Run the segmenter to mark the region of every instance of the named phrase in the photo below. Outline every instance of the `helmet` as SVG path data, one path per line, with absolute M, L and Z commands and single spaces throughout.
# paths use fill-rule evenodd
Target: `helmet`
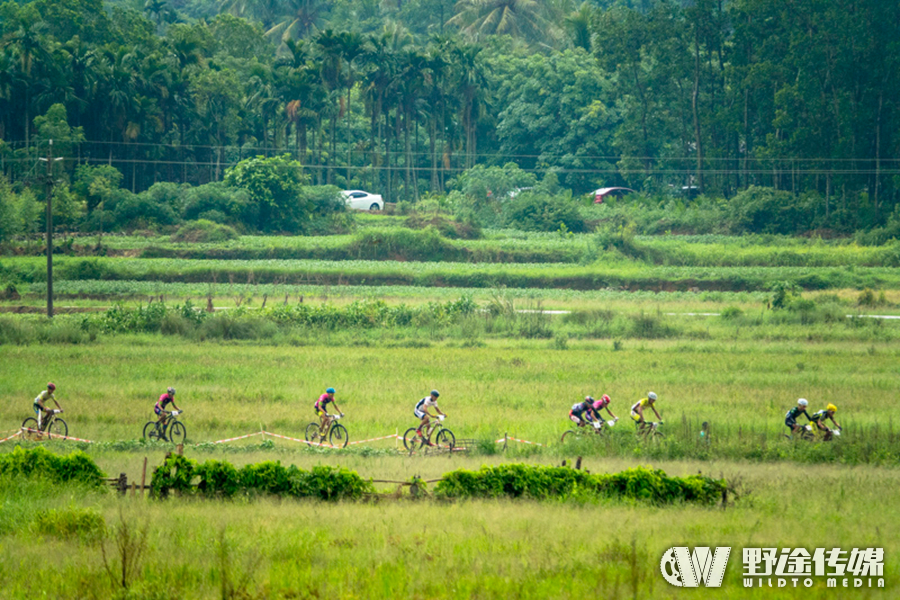
M 430 394 L 432 396 L 436 398 L 440 396 L 439 392 L 436 390 L 432 390 Z
M 834 404 L 828 404 L 826 408 L 827 411 L 832 413 L 836 412 L 837 408 Z
M 176 391 L 174 387 L 168 387 L 167 389 L 167 393 L 170 395 L 175 395 Z
M 611 400 L 609 396 L 605 394 L 604 394 L 601 399 L 606 403 L 609 403 Z
M 808 406 L 808 401 L 805 399 L 801 398 L 798 400 L 798 404 L 801 406 Z
M 588 395 L 588 396 L 585 397 L 585 401 L 590 402 L 594 402 L 595 400 L 593 397 Z
M 332 387 L 330 387 L 326 389 L 326 393 L 330 394 L 334 394 L 335 393 L 335 389 Z
M 648 393 L 648 399 L 652 401 L 656 401 L 657 399 L 657 395 L 653 392 L 652 391 Z
M 54 391 L 56 388 L 55 383 L 54 385 L 51 381 L 47 384 L 47 388 L 52 391 Z

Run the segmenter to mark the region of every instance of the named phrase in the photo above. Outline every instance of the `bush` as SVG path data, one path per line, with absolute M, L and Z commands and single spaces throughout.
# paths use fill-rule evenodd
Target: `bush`
M 171 236 L 171 241 L 175 242 L 198 243 L 213 243 L 226 241 L 236 239 L 239 237 L 237 232 L 231 227 L 203 219 L 188 222 L 179 229 L 175 234 Z
M 568 231 L 579 233 L 586 231 L 586 224 L 580 213 L 578 204 L 566 195 L 551 196 L 535 192 L 524 192 L 504 204 L 502 211 L 505 226 L 522 230 L 548 232 L 559 231 L 563 227 Z
M 496 498 L 500 497 L 537 499 L 598 498 L 605 497 L 643 501 L 659 504 L 679 502 L 694 502 L 702 504 L 714 504 L 728 487 L 724 480 L 716 480 L 700 475 L 685 477 L 670 477 L 660 470 L 638 467 L 615 474 L 593 474 L 563 467 L 552 467 L 537 465 L 514 464 L 510 465 L 485 466 L 476 472 L 460 470 L 445 474 L 434 490 L 437 496 L 447 498 Z
M 18 445 L 11 453 L 0 455 L 0 475 L 31 477 L 43 477 L 56 482 L 78 482 L 93 486 L 102 486 L 103 473 L 90 457 L 83 452 L 78 451 L 68 455 L 56 455 L 41 447 L 27 450 Z

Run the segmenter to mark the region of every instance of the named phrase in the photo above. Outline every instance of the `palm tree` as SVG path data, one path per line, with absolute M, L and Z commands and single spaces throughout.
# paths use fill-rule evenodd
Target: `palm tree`
M 582 48 L 587 52 L 591 52 L 591 27 L 594 14 L 594 7 L 586 0 L 578 7 L 578 9 L 565 17 L 564 21 L 565 25 L 569 32 L 573 45 Z
M 550 24 L 542 14 L 541 5 L 535 0 L 459 0 L 455 8 L 456 14 L 447 23 L 456 26 L 467 36 L 474 41 L 483 40 L 486 36 L 499 35 L 509 35 L 523 38 L 529 41 L 538 41 L 544 39 Z
M 47 28 L 43 22 L 32 23 L 25 21 L 20 25 L 18 29 L 6 35 L 0 42 L 0 49 L 10 49 L 18 57 L 19 67 L 19 80 L 23 85 L 25 93 L 24 106 L 24 128 L 26 149 L 29 145 L 30 131 L 30 123 L 31 119 L 29 111 L 31 107 L 32 68 L 36 59 L 41 63 L 48 62 L 51 58 L 49 53 L 45 48 L 41 32 Z
M 453 64 L 455 75 L 455 82 L 456 93 L 460 101 L 460 117 L 466 136 L 466 155 L 465 164 L 466 168 L 471 168 L 474 164 L 477 148 L 476 122 L 483 112 L 487 104 L 486 97 L 488 84 L 484 65 L 478 56 L 484 47 L 473 45 L 462 45 L 453 48 Z
M 289 39 L 309 38 L 321 28 L 325 21 L 325 16 L 329 7 L 327 0 L 288 0 L 280 11 L 278 22 L 265 33 L 272 38 L 282 43 Z

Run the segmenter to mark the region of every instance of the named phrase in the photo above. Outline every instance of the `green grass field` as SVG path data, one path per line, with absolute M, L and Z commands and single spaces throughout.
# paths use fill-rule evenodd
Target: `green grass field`
M 845 316 L 898 313 L 900 291 L 889 247 L 873 248 L 811 240 L 700 237 L 696 239 L 637 239 L 643 261 L 611 252 L 609 264 L 558 261 L 530 264 L 291 260 L 267 261 L 61 257 L 56 304 L 103 311 L 113 304 L 145 307 L 149 296 L 204 307 L 208 296 L 227 310 L 206 318 L 249 327 L 243 340 L 169 318 L 161 333 L 114 333 L 103 325 L 103 312 L 57 316 L 51 325 L 38 315 L 3 315 L 0 323 L 0 440 L 13 432 L 31 412 L 32 398 L 52 379 L 72 435 L 96 442 L 0 442 L 0 453 L 40 444 L 59 454 L 82 448 L 107 474 L 139 479 L 145 457 L 153 469 L 172 447 L 138 440 L 159 395 L 172 384 L 189 434 L 184 453 L 193 460 L 224 459 L 237 466 L 273 460 L 307 469 L 318 465 L 343 466 L 375 480 L 436 479 L 452 470 L 515 462 L 555 465 L 582 457 L 584 468 L 600 474 L 648 464 L 674 475 L 706 474 L 726 479 L 734 490 L 728 507 L 657 506 L 637 501 L 442 501 L 393 496 L 397 485 L 379 483 L 377 501 L 333 503 L 242 497 L 229 501 L 182 498 L 154 501 L 21 478 L 0 481 L 0 598 L 572 598 L 590 596 L 625 598 L 894 598 L 898 593 L 896 524 L 900 515 L 900 433 L 893 419 L 900 322 Z M 812 588 L 743 588 L 741 554 L 743 547 L 870 548 L 885 548 L 885 588 L 827 589 L 821 577 Z M 416 423 L 412 406 L 433 387 L 439 389 L 447 426 L 470 445 L 467 453 L 408 456 L 393 438 L 333 451 L 262 436 L 213 446 L 210 442 L 262 430 L 301 438 L 317 396 L 333 385 L 352 441 L 400 433 Z M 723 588 L 692 591 L 669 586 L 658 571 L 663 551 L 678 545 L 733 547 Z M 290 305 L 349 312 L 404 305 L 418 311 L 407 325 L 305 325 L 278 321 L 285 294 Z M 808 398 L 814 411 L 833 401 L 844 435 L 829 444 L 786 440 L 783 414 L 800 397 Z M 619 420 L 607 438 L 560 443 L 570 406 L 584 396 L 605 394 Z M 14 282 L 20 297 L 0 301 L 5 310 L 42 305 L 41 258 L 3 256 L 0 280 Z M 536 247 L 549 258 L 568 251 L 561 236 L 487 232 L 486 240 L 453 242 L 486 253 Z M 666 439 L 649 443 L 635 435 L 628 408 L 651 389 L 658 393 Z M 230 250 L 263 250 L 275 242 L 290 252 L 340 248 L 352 239 L 240 239 Z M 809 288 L 789 309 L 771 310 L 771 282 L 791 279 Z M 471 297 L 479 309 L 460 318 L 445 317 L 439 305 Z M 109 243 L 122 253 L 145 247 L 137 238 L 116 238 Z M 553 286 L 563 281 L 603 281 L 584 291 Z M 515 313 L 515 309 L 574 311 L 554 316 Z M 132 559 L 122 586 L 121 554 Z M 536 443 L 495 443 L 506 435 Z M 687 291 L 699 281 L 715 290 Z M 178 250 L 163 239 L 145 243 Z M 710 436 L 699 437 L 702 422 L 710 424 Z M 503 277 L 523 288 L 501 287 Z

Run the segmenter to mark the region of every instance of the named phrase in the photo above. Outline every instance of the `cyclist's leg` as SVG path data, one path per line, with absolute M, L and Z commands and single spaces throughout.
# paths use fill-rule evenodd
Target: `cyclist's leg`
M 428 423 L 429 421 L 428 414 L 423 411 L 416 409 L 414 412 L 415 416 L 420 419 L 420 424 L 417 429 L 417 435 L 420 437 L 424 437 L 423 428 L 427 428 Z

